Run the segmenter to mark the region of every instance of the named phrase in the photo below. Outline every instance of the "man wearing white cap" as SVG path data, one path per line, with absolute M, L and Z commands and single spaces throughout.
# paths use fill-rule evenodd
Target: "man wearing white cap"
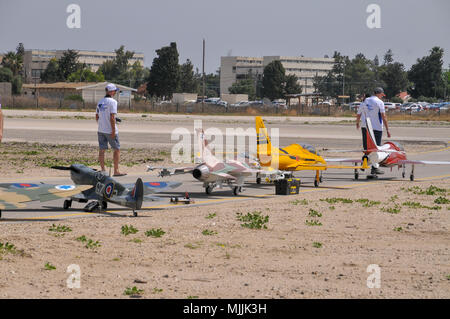
M 119 171 L 120 147 L 117 124 L 116 125 L 117 101 L 113 97 L 119 89 L 115 85 L 110 83 L 105 88 L 106 93 L 105 97 L 100 100 L 97 106 L 96 113 L 96 120 L 98 124 L 99 159 L 101 170 L 105 172 L 105 150 L 108 150 L 108 143 L 113 150 L 114 176 L 122 176 L 127 175 Z
M 377 145 L 381 145 L 383 129 L 383 123 L 388 137 L 391 137 L 386 116 L 384 103 L 381 99 L 385 96 L 383 88 L 379 87 L 374 89 L 374 92 L 372 96 L 365 99 L 358 109 L 356 120 L 356 128 L 359 129 L 361 120 L 361 126 L 363 142 L 363 147 L 365 151 L 367 149 L 366 140 L 367 131 L 365 117 L 367 116 L 370 118 L 373 129 L 374 135 Z M 379 169 L 379 163 L 374 163 L 371 170 L 371 174 L 384 174 L 384 172 Z

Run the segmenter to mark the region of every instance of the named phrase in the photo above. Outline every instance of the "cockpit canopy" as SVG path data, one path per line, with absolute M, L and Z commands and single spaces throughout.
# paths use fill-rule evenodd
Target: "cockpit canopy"
M 316 155 L 320 155 L 319 154 L 315 148 L 315 147 L 309 144 L 302 143 L 298 144 L 303 147 L 303 148 Z

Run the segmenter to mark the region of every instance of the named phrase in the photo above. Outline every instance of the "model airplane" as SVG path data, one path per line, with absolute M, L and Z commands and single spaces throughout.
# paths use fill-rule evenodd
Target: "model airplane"
M 0 183 L 0 219 L 1 217 L 2 210 L 9 209 L 18 209 L 27 207 L 24 203 L 35 201 L 45 202 L 68 197 L 77 194 L 90 188 L 90 186 L 60 185 L 45 184 L 25 183 Z
M 358 163 L 367 162 L 371 165 L 375 163 L 379 164 L 380 167 L 386 167 L 391 168 L 397 166 L 399 169 L 402 168 L 402 177 L 404 178 L 406 174 L 406 165 L 411 165 L 410 180 L 414 181 L 414 166 L 418 164 L 427 165 L 450 165 L 450 162 L 442 161 L 407 160 L 406 153 L 400 143 L 392 141 L 385 142 L 383 145 L 379 146 L 376 143 L 370 118 L 366 115 L 366 122 L 367 132 L 366 136 L 367 142 L 367 150 L 362 150 L 365 154 L 362 159 L 352 159 L 346 158 L 336 159 L 332 159 L 332 161 L 339 162 L 349 162 L 357 164 Z M 377 176 L 373 174 L 367 176 L 367 178 L 377 178 Z M 358 179 L 358 173 L 355 168 L 355 179 Z M 348 151 L 353 152 L 356 150 L 349 150 Z
M 245 178 L 257 173 L 264 173 L 261 170 L 252 168 L 249 162 L 244 161 L 232 160 L 221 161 L 213 155 L 207 145 L 208 144 L 203 130 L 197 130 L 201 164 L 193 167 L 168 168 L 162 167 L 154 167 L 148 166 L 146 171 L 152 171 L 156 169 L 160 169 L 159 176 L 161 177 L 182 174 L 192 174 L 194 178 L 202 182 L 205 189 L 206 194 L 211 194 L 214 188 L 218 186 L 221 189 L 224 183 L 232 189 L 234 195 L 238 195 L 242 191 L 242 187 L 244 184 Z
M 292 144 L 286 147 L 280 148 L 276 148 L 272 146 L 267 130 L 261 117 L 257 116 L 255 119 L 257 142 L 257 155 L 259 162 L 262 167 L 269 167 L 276 170 L 294 172 L 292 171 L 312 170 L 316 172 L 314 184 L 317 188 L 322 181 L 321 172 L 329 168 L 348 169 L 354 169 L 356 167 L 339 165 L 329 165 L 326 159 L 323 158 L 312 145 L 306 144 Z M 357 168 L 368 168 L 367 163 L 363 164 L 363 166 Z M 257 183 L 260 183 L 261 179 L 257 175 Z
M 131 208 L 133 212 L 133 216 L 137 216 L 137 210 L 141 209 L 143 201 L 152 201 L 160 199 L 149 195 L 178 187 L 182 184 L 178 182 L 172 182 L 168 183 L 162 182 L 143 182 L 139 177 L 135 184 L 124 184 L 120 183 L 111 177 L 103 173 L 81 164 L 73 164 L 69 167 L 59 166 L 53 166 L 52 169 L 66 170 L 70 171 L 72 181 L 77 185 L 88 185 L 89 188 L 78 194 L 69 196 L 71 197 L 64 201 L 63 209 L 67 209 L 71 207 L 73 201 L 88 203 L 85 208 L 85 211 L 91 212 L 97 209 L 106 209 L 109 202 L 126 207 Z

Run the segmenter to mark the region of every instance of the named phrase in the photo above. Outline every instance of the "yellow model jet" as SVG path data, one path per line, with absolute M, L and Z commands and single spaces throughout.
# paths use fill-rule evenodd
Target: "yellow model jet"
M 292 144 L 286 147 L 278 148 L 273 147 L 263 121 L 262 117 L 258 116 L 255 118 L 256 126 L 257 148 L 257 156 L 261 166 L 282 171 L 292 171 L 311 170 L 316 171 L 314 184 L 317 188 L 322 181 L 322 178 L 320 172 L 330 168 L 354 169 L 356 175 L 358 169 L 368 169 L 367 160 L 364 161 L 362 166 L 354 166 L 328 165 L 325 159 L 317 153 L 316 149 L 312 146 L 307 144 Z M 261 179 L 257 179 L 258 184 Z

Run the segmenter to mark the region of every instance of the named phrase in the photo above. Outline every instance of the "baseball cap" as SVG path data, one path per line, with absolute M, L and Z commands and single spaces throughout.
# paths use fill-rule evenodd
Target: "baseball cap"
M 374 94 L 381 94 L 385 95 L 384 92 L 383 88 L 379 87 L 378 87 L 374 89 Z
M 110 91 L 119 91 L 119 90 L 114 84 L 110 83 L 106 86 L 105 90 L 109 92 Z

